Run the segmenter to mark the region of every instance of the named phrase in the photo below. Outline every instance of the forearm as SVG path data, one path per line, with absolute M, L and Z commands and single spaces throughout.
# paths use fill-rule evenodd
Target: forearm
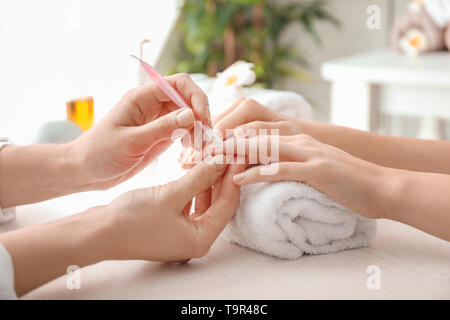
M 449 195 L 450 185 L 450 176 L 442 174 L 417 172 L 393 169 L 389 169 L 388 175 L 392 178 L 387 183 L 390 194 L 389 199 L 385 204 L 385 217 L 389 219 L 398 221 L 415 227 L 423 231 L 443 239 L 450 241 L 450 199 Z
M 88 186 L 81 181 L 81 173 L 82 165 L 73 149 L 72 145 L 46 145 L 24 146 L 10 146 L 6 147 L 0 151 L 0 206 L 5 208 L 23 204 L 31 203 L 45 200 L 75 192 L 86 190 Z
M 0 240 L 11 256 L 13 262 L 15 277 L 15 285 L 16 291 L 19 296 L 41 285 L 66 273 L 67 268 L 72 265 L 81 267 L 105 260 L 112 256 L 109 250 L 110 246 L 104 237 L 106 225 L 103 221 L 109 220 L 103 207 L 97 207 L 76 215 L 46 224 L 40 225 L 0 234 Z
M 450 142 L 446 141 L 434 141 L 390 136 L 362 131 L 345 127 L 310 121 L 298 120 L 301 131 L 326 144 L 332 145 L 349 153 L 357 157 L 386 167 L 417 171 L 443 173 L 450 174 Z

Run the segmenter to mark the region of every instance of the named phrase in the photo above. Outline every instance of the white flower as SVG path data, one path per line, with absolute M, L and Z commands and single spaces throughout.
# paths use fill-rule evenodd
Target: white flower
M 420 53 L 425 51 L 427 44 L 427 40 L 425 36 L 422 31 L 415 29 L 410 29 L 400 40 L 400 45 L 403 51 L 409 56 L 416 56 Z
M 217 74 L 217 78 L 214 82 L 213 87 L 213 93 L 214 95 L 232 99 L 240 97 L 242 94 L 241 90 L 243 86 L 250 85 L 254 83 L 256 79 L 256 76 L 253 70 L 254 64 L 243 61 L 237 61 L 223 72 Z
M 409 6 L 409 10 L 413 12 L 418 12 L 422 10 L 423 6 L 423 0 L 414 0 L 410 2 Z

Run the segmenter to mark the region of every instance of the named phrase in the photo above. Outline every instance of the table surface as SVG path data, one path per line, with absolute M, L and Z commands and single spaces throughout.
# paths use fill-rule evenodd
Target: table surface
M 372 247 L 346 251 L 335 254 L 302 257 L 294 261 L 279 260 L 227 242 L 219 238 L 207 256 L 184 265 L 138 261 L 107 261 L 81 269 L 81 290 L 68 290 L 66 286 L 67 276 L 60 277 L 25 295 L 24 299 L 227 299 L 391 299 L 399 298 L 416 299 L 450 299 L 450 242 L 441 240 L 405 225 L 390 221 L 380 220 L 378 236 Z M 111 190 L 76 194 L 36 204 L 19 207 L 16 221 L 0 227 L 0 232 L 52 220 L 97 204 L 107 203 L 118 194 L 130 189 L 163 182 L 156 174 L 154 167 L 150 166 L 138 175 Z M 378 265 L 381 272 L 381 288 L 369 290 L 366 285 L 369 265 Z M 164 157 L 161 161 L 171 166 Z M 168 180 L 173 178 L 164 176 Z
M 339 58 L 325 62 L 322 66 L 322 74 L 324 78 L 329 81 L 361 81 L 375 83 L 421 84 L 422 85 L 444 87 L 450 87 L 450 53 L 446 51 L 430 53 L 413 58 L 387 50 L 381 50 Z

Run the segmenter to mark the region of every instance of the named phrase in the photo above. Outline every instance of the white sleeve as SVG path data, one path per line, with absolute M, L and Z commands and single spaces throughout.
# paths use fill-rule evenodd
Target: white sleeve
M 2 209 L 0 206 L 0 224 L 5 223 L 15 218 L 15 208 L 8 208 Z M 8 140 L 5 138 L 0 137 L 0 152 L 2 148 L 7 145 L 10 144 Z
M 443 28 L 447 26 L 450 22 L 450 0 L 425 0 L 424 5 L 425 9 L 429 15 L 434 21 L 438 25 Z
M 11 257 L 2 244 L 0 244 L 0 300 L 7 300 L 18 299 L 14 289 L 14 271 Z

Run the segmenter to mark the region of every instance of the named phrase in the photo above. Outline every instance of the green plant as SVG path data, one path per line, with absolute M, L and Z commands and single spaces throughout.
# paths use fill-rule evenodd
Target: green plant
M 205 73 L 212 76 L 223 70 L 237 60 L 244 60 L 254 63 L 258 83 L 265 87 L 272 87 L 276 81 L 289 77 L 305 78 L 305 74 L 301 67 L 307 66 L 307 62 L 298 51 L 298 46 L 281 44 L 281 35 L 286 28 L 293 23 L 301 23 L 307 34 L 320 44 L 320 39 L 315 28 L 315 22 L 320 20 L 330 22 L 338 26 L 338 21 L 329 11 L 326 0 L 302 0 L 292 1 L 282 4 L 277 4 L 275 0 L 186 0 L 183 5 L 177 29 L 181 37 L 181 48 L 178 62 L 172 71 L 176 72 Z

